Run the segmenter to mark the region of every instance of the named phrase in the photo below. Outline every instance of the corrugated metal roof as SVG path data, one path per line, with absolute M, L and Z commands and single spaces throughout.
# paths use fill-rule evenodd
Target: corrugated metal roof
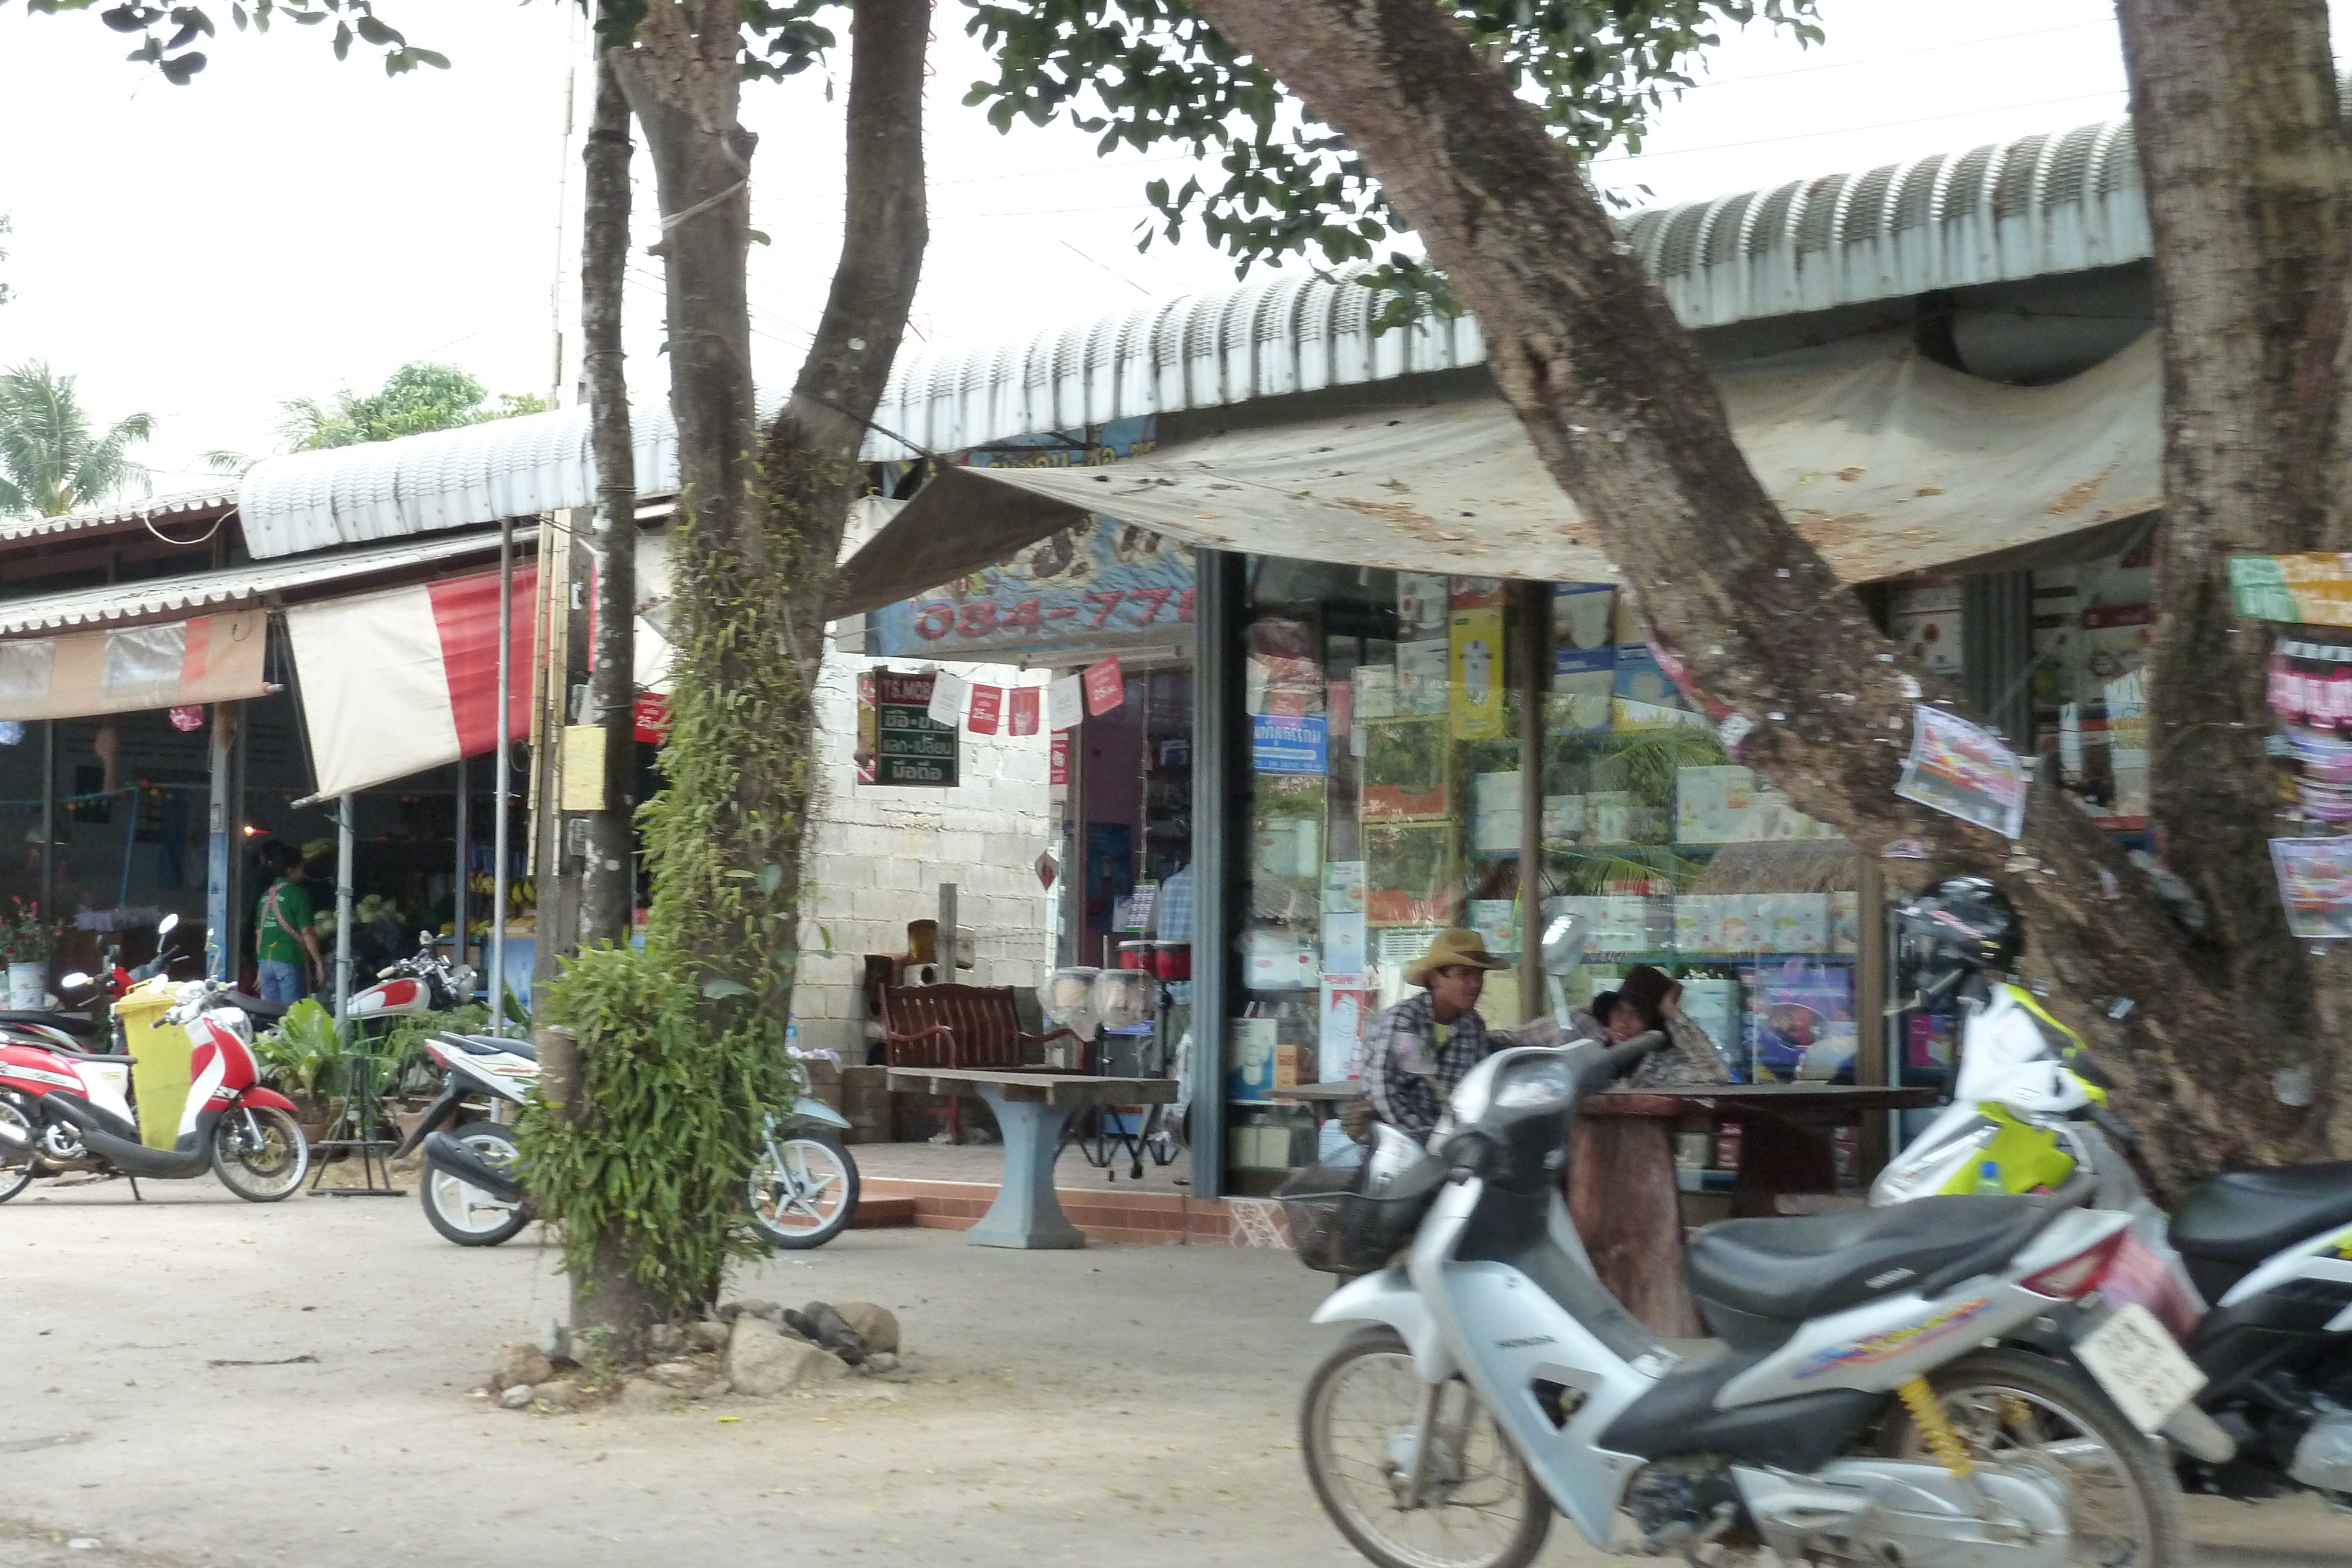
M 300 592 L 373 576 L 430 565 L 497 548 L 495 532 L 417 540 L 296 561 L 253 564 L 61 593 L 45 593 L 13 601 L 0 601 L 0 636 L 72 626 L 107 624 L 168 613 L 197 612 L 210 607 L 247 605 L 274 595 Z M 518 543 L 536 539 L 536 528 L 517 529 Z
M 2151 248 L 2128 121 L 2118 120 L 1652 211 L 1633 219 L 1628 235 L 1686 325 L 1705 328 L 1972 285 L 2085 270 L 2145 257 Z M 863 453 L 872 462 L 955 451 L 1025 434 L 1477 365 L 1486 353 L 1475 320 L 1431 321 L 1374 336 L 1372 292 L 1349 283 L 1294 275 L 1160 302 L 992 349 L 925 350 L 900 357 Z M 401 440 L 264 460 L 247 474 L 241 495 L 247 541 L 256 556 L 272 556 L 593 504 L 587 411 L 574 408 Z M 639 488 L 647 495 L 676 489 L 676 431 L 665 406 L 634 411 Z
M 97 507 L 53 517 L 0 519 L 0 546 L 51 535 L 160 520 L 180 514 L 201 512 L 221 513 L 236 505 L 236 485 L 226 479 L 207 487 Z

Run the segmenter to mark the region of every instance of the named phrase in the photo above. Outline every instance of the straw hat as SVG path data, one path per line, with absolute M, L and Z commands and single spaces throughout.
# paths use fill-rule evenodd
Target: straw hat
M 1507 969 L 1509 963 L 1488 953 L 1481 935 L 1470 929 L 1452 928 L 1436 934 L 1423 956 L 1408 966 L 1404 977 L 1408 985 L 1426 988 L 1433 971 L 1445 967 L 1462 966 L 1488 970 Z

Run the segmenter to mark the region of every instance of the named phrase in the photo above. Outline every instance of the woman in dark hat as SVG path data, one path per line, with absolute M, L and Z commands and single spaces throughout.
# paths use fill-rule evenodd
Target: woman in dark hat
M 1672 1043 L 1643 1060 L 1628 1079 L 1629 1085 L 1646 1089 L 1730 1082 L 1733 1078 L 1723 1054 L 1701 1028 L 1680 1010 L 1681 983 L 1652 965 L 1642 964 L 1629 969 L 1615 990 L 1596 993 L 1589 1009 L 1571 1015 L 1570 1033 L 1604 1044 L 1621 1044 L 1652 1030 L 1666 1032 Z

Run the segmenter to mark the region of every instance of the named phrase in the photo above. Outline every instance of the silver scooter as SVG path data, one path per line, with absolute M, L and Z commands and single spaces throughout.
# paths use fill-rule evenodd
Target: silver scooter
M 1507 1049 L 1484 1061 L 1457 1087 L 1433 1152 L 1387 1126 L 1359 1166 L 1317 1166 L 1282 1194 L 1303 1262 L 1329 1271 L 1363 1273 L 1327 1300 L 1313 1321 L 1360 1326 L 1311 1375 L 1302 1415 L 1302 1446 L 1318 1498 L 1352 1544 L 1388 1568 L 1518 1568 L 1535 1559 L 1557 1509 L 1592 1543 L 1720 1565 L 1757 1560 L 1927 1568 L 2053 1568 L 2071 1562 L 2179 1568 L 2189 1561 L 2176 1484 L 2158 1450 L 2082 1375 L 2043 1356 L 1981 1347 L 2093 1291 L 2126 1232 L 2127 1216 L 2078 1208 L 2082 1196 L 1932 1197 L 1895 1209 L 1722 1223 L 1700 1231 L 1685 1254 L 1689 1287 L 1717 1341 L 1669 1346 L 1631 1316 L 1598 1281 L 1561 1196 L 1577 1104 L 1665 1042 L 1654 1033 L 1618 1048 Z M 1617 1540 L 1621 1511 L 1631 1515 L 1632 1539 Z

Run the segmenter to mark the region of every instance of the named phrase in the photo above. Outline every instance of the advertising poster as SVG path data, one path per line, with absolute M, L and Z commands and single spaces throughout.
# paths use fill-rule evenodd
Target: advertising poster
M 1447 637 L 1400 643 L 1397 649 L 1395 712 L 1402 717 L 1433 717 L 1446 714 L 1452 643 Z
M 926 712 L 933 723 L 947 728 L 960 728 L 968 690 L 966 683 L 957 675 L 942 671 L 933 674 L 930 698 Z
M 1486 740 L 1503 737 L 1506 727 L 1504 687 L 1504 614 L 1500 606 L 1458 610 L 1452 613 L 1449 640 L 1451 674 L 1450 707 L 1452 735 L 1459 740 Z
M 1553 611 L 1554 643 L 1560 651 L 1598 651 L 1612 643 L 1615 590 L 1612 584 L 1555 583 Z
M 1120 666 L 1115 656 L 1099 661 L 1085 669 L 1083 676 L 1087 710 L 1090 716 L 1101 716 L 1118 709 L 1125 701 L 1124 683 Z
M 974 734 L 992 735 L 998 732 L 1003 700 L 1003 688 L 992 685 L 975 685 L 971 688 L 967 727 Z
M 1361 861 L 1333 861 L 1323 863 L 1323 910 L 1332 915 L 1362 914 L 1365 908 L 1365 863 Z
M 1069 731 L 1062 730 L 1052 734 L 1049 754 L 1049 785 L 1066 786 L 1068 782 Z
M 1793 963 L 1757 968 L 1749 991 L 1749 1044 L 1753 1075 L 1757 1082 L 1803 1080 L 1818 1082 L 1851 1077 L 1858 1043 L 1852 968 Z
M 911 674 L 878 669 L 872 672 L 875 719 L 872 783 L 881 786 L 947 788 L 959 783 L 960 736 L 955 727 L 937 723 L 929 715 L 937 676 L 932 673 Z
M 1616 649 L 1612 645 L 1591 649 L 1556 649 L 1553 687 L 1549 695 L 1550 727 L 1556 732 L 1608 733 L 1612 727 L 1612 701 L 1615 690 Z
M 2274 871 L 2292 930 L 2298 937 L 2322 939 L 2352 938 L 2352 837 L 2276 839 L 2270 841 Z
M 1318 1082 L 1337 1082 L 1359 1076 L 1364 1030 L 1377 1015 L 1377 995 L 1366 976 L 1360 973 L 1326 973 L 1321 981 L 1319 999 L 1320 1027 Z
M 1960 716 L 1923 704 L 1915 706 L 1913 741 L 1895 792 L 1899 796 L 1989 829 L 2014 841 L 2021 832 L 2028 781 L 2025 767 L 1997 737 Z
M 1521 772 L 1475 774 L 1471 776 L 1472 852 L 1482 855 L 1514 856 L 1519 852 L 1522 822 Z
M 1276 1084 L 1276 1068 L 1281 1022 L 1274 1018 L 1244 1018 L 1229 1020 L 1234 1064 L 1228 1074 L 1228 1098 L 1237 1101 L 1257 1103 L 1269 1102 Z
M 1076 674 L 1055 678 L 1047 688 L 1046 705 L 1048 727 L 1056 732 L 1068 731 L 1083 722 L 1082 678 Z
M 1008 732 L 1014 736 L 1024 736 L 1036 734 L 1039 727 L 1041 691 L 1035 686 L 1015 687 L 1012 692 Z
M 1366 923 L 1362 913 L 1327 913 L 1322 919 L 1323 964 L 1327 972 L 1356 974 L 1365 971 L 1369 965 Z
M 1456 823 L 1442 822 L 1365 825 L 1363 836 L 1367 855 L 1366 915 L 1370 926 L 1445 926 L 1453 918 L 1454 890 L 1460 878 L 1455 854 Z
M 1328 721 L 1322 715 L 1289 716 L 1261 714 L 1252 719 L 1252 757 L 1254 770 L 1264 773 L 1321 775 L 1328 772 Z

